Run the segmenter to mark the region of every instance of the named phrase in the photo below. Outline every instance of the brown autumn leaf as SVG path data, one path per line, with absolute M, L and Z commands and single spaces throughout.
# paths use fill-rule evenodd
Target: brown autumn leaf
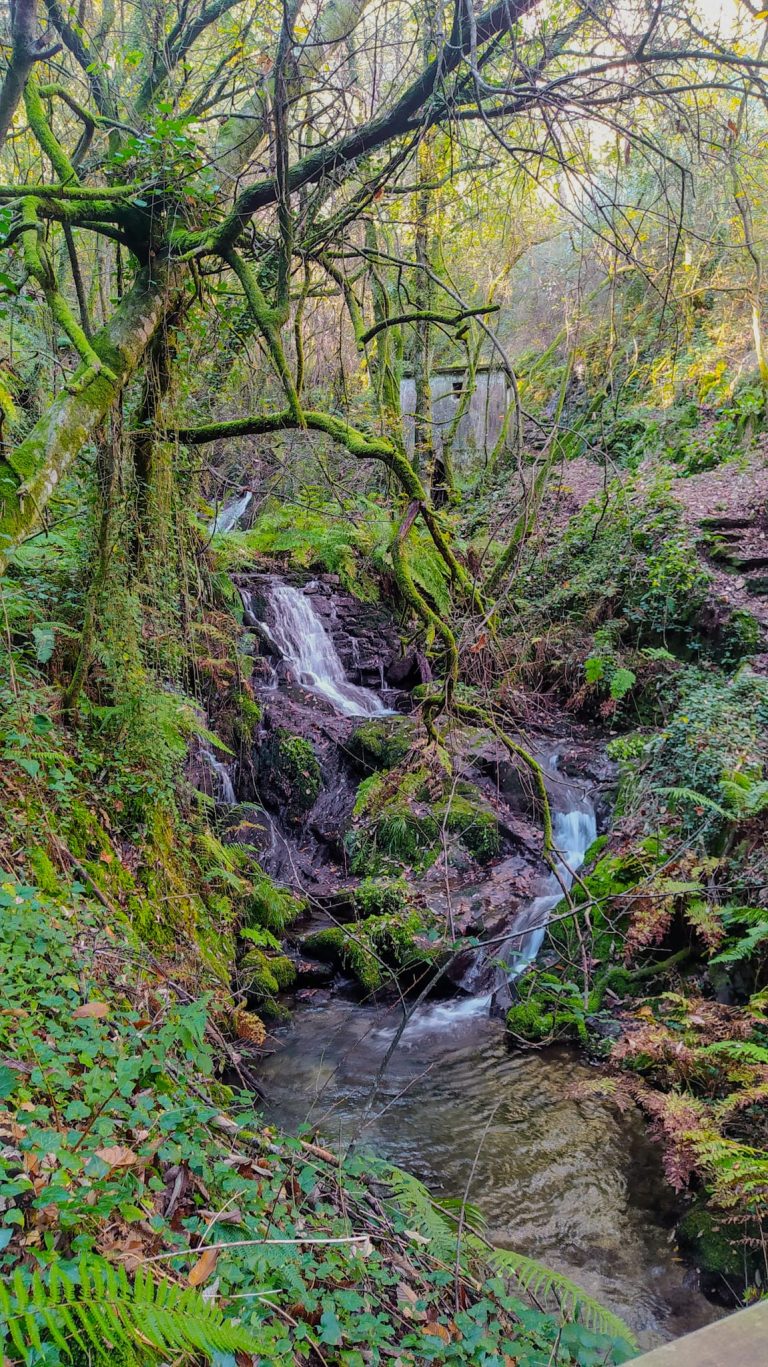
M 95 1151 L 97 1157 L 111 1168 L 130 1167 L 139 1161 L 138 1155 L 130 1147 L 117 1145 L 100 1148 Z
M 189 1271 L 187 1280 L 191 1286 L 196 1287 L 204 1283 L 215 1270 L 219 1254 L 218 1249 L 207 1248 Z
M 424 1326 L 424 1333 L 430 1336 L 439 1338 L 445 1343 L 450 1343 L 452 1340 L 452 1335 L 450 1329 L 446 1326 L 436 1321 L 428 1320 Z
M 107 1017 L 110 1013 L 110 1006 L 105 1002 L 94 1001 L 84 1003 L 75 1009 L 72 1014 L 74 1019 L 90 1018 L 99 1019 Z
M 406 1283 L 400 1282 L 396 1290 L 396 1299 L 401 1313 L 405 1318 L 423 1322 L 427 1317 L 426 1311 L 418 1307 L 419 1296 L 417 1292 Z

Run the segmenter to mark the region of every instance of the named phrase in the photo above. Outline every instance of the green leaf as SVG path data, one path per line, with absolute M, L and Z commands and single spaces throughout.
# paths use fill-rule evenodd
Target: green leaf
M 611 677 L 609 690 L 611 698 L 618 701 L 625 697 L 636 682 L 636 674 L 631 670 L 624 668 L 618 668 Z
M 41 664 L 45 664 L 51 659 L 55 645 L 55 634 L 50 624 L 33 628 L 32 633 L 35 645 L 36 660 Z
M 20 1080 L 18 1075 L 13 1070 L 6 1066 L 0 1066 L 0 1101 L 9 1098 L 18 1085 Z
M 327 1310 L 322 1313 L 320 1324 L 320 1337 L 322 1342 L 333 1346 L 337 1346 L 341 1344 L 343 1340 L 341 1325 L 334 1311 Z

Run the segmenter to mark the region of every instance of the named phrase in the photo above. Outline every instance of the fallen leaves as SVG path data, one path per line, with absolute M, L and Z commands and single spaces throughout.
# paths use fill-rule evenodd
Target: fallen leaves
M 108 1017 L 110 1013 L 110 1007 L 106 1002 L 94 1001 L 84 1003 L 75 1009 L 72 1014 L 72 1019 L 102 1019 Z
M 215 1269 L 218 1260 L 219 1250 L 210 1248 L 204 1251 L 198 1260 L 189 1271 L 187 1279 L 190 1286 L 196 1287 L 202 1285 L 212 1274 Z
M 127 1146 L 116 1145 L 100 1148 L 95 1151 L 96 1156 L 111 1169 L 125 1168 L 133 1166 L 141 1160 L 134 1150 Z

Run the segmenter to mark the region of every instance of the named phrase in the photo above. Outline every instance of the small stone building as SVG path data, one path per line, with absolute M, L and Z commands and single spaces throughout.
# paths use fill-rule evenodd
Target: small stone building
M 483 459 L 491 454 L 500 435 L 511 399 L 511 392 L 506 374 L 499 367 L 483 366 L 476 373 L 475 389 L 468 409 L 462 418 L 453 445 L 454 462 L 459 469 L 469 467 L 479 456 Z M 434 373 L 431 379 L 432 415 L 436 453 L 442 452 L 442 432 L 448 427 L 456 411 L 466 379 L 465 367 L 444 367 Z M 400 397 L 408 455 L 413 455 L 414 437 L 415 384 L 412 377 L 401 381 Z

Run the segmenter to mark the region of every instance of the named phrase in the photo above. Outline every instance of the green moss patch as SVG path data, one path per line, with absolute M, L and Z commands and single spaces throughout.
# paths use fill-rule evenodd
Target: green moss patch
M 347 746 L 350 753 L 363 768 L 371 771 L 391 769 L 405 761 L 413 747 L 417 726 L 413 719 L 403 716 L 372 718 L 357 728 L 350 737 Z
M 320 792 L 322 776 L 319 762 L 310 741 L 279 728 L 266 737 L 257 753 L 257 777 L 260 790 L 267 800 L 280 808 L 291 822 L 298 824 L 314 804 Z
M 411 911 L 388 915 L 374 915 L 351 926 L 333 926 L 308 936 L 303 943 L 307 952 L 326 962 L 332 963 L 352 975 L 365 992 L 374 992 L 402 978 L 417 978 L 434 963 L 436 949 L 425 941 L 426 925 L 419 913 Z

